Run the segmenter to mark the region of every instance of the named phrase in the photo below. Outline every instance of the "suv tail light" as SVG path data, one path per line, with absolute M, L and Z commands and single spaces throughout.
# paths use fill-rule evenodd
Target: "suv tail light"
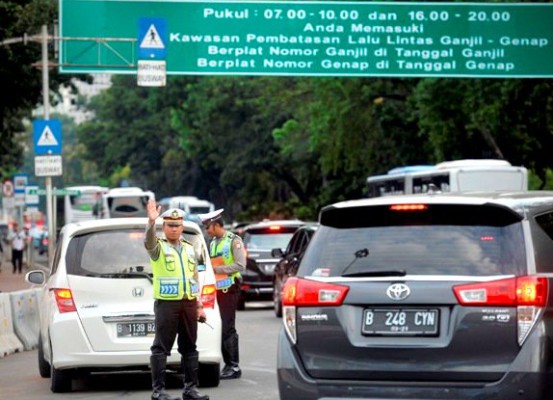
M 287 334 L 292 342 L 296 344 L 296 307 L 340 306 L 349 290 L 349 286 L 340 285 L 295 277 L 290 277 L 286 282 L 282 290 L 283 317 L 283 321 Z
M 73 312 L 77 310 L 72 297 L 72 293 L 70 289 L 60 288 L 56 288 L 52 290 L 54 294 L 57 306 L 60 313 Z
M 547 278 L 535 276 L 523 276 L 513 278 L 484 282 L 474 283 L 456 286 L 453 289 L 459 303 L 464 306 L 484 306 L 517 307 L 517 319 L 518 341 L 519 345 L 523 344 L 531 329 L 534 326 L 547 302 L 548 283 Z
M 214 285 L 204 285 L 202 288 L 201 298 L 201 302 L 204 308 L 209 308 L 213 309 L 216 299 L 216 286 Z

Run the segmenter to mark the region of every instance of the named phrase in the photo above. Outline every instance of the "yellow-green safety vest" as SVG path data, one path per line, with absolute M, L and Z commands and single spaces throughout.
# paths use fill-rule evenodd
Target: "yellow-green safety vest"
M 180 300 L 184 298 L 191 300 L 196 299 L 199 293 L 199 288 L 198 284 L 195 280 L 196 261 L 194 249 L 192 245 L 181 239 L 181 254 L 164 239 L 157 239 L 160 246 L 160 254 L 157 260 L 150 260 L 153 273 L 153 296 L 155 299 L 170 300 Z
M 217 257 L 221 256 L 225 265 L 230 265 L 234 263 L 234 259 L 232 249 L 232 243 L 236 236 L 234 233 L 227 231 L 222 239 L 216 243 L 214 239 L 210 243 L 210 257 Z M 241 276 L 240 272 L 236 271 L 221 278 L 221 274 L 216 274 L 216 290 L 224 290 L 229 288 L 233 284 L 235 279 L 239 279 Z

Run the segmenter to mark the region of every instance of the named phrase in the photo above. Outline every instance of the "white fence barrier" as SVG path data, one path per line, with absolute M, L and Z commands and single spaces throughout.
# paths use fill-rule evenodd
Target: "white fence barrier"
M 38 295 L 36 290 L 30 289 L 32 290 L 24 290 L 10 293 L 11 306 L 12 312 L 14 331 L 23 344 L 26 351 L 27 350 L 32 350 L 38 346 L 39 324 Z
M 0 293 L 0 357 L 4 357 L 10 354 L 24 350 L 24 346 L 15 334 L 14 329 L 10 297 L 10 293 Z

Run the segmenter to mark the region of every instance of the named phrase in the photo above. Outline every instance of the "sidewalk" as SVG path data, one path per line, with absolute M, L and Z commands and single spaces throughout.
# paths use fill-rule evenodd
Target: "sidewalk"
M 10 261 L 3 260 L 1 265 L 0 280 L 0 292 L 10 292 L 22 290 L 26 290 L 31 288 L 36 287 L 36 285 L 32 285 L 26 282 L 25 281 L 25 275 L 28 269 L 24 268 L 21 274 L 18 273 L 14 274 L 12 273 L 13 267 Z

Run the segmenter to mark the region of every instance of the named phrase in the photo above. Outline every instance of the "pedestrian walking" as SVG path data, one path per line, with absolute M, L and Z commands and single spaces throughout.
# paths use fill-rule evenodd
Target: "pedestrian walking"
M 239 338 L 235 325 L 238 302 L 240 294 L 241 274 L 245 269 L 246 263 L 246 256 L 242 239 L 237 235 L 225 229 L 222 217 L 223 208 L 213 212 L 199 215 L 208 235 L 212 238 L 210 242 L 210 254 L 212 266 L 216 275 L 217 297 L 222 323 L 222 354 L 225 365 L 220 375 L 220 379 L 235 379 L 240 378 L 242 373 L 239 364 Z
M 161 207 L 156 205 L 154 200 L 149 200 L 147 205 L 148 225 L 145 238 L 145 245 L 150 257 L 153 275 L 155 325 L 156 329 L 150 359 L 153 390 L 151 400 L 178 400 L 165 392 L 165 381 L 166 361 L 177 338 L 178 351 L 181 355 L 181 366 L 184 377 L 183 400 L 209 400 L 209 396 L 201 394 L 197 388 L 199 359 L 196 345 L 198 320 L 205 321 L 206 316 L 199 298 L 199 292 L 197 262 L 193 246 L 182 238 L 183 229 L 184 211 L 173 207 L 162 214 L 164 238 L 157 237 L 155 222 L 160 215 Z
M 26 244 L 26 236 L 23 230 L 20 230 L 18 224 L 14 222 L 13 228 L 8 237 L 12 250 L 12 254 L 13 274 L 17 273 L 21 274 L 23 265 L 23 256 Z

